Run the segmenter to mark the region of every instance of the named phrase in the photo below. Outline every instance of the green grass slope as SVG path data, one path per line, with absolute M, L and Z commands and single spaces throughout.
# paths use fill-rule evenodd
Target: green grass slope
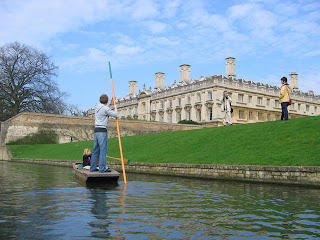
M 279 121 L 238 125 L 215 128 L 207 128 L 195 130 L 174 132 L 168 132 L 145 135 L 123 137 L 122 141 L 124 157 L 132 161 L 137 162 L 178 163 L 217 164 L 258 165 L 274 165 L 301 166 L 311 165 L 315 166 L 320 165 L 320 116 L 293 119 L 288 121 Z M 35 145 L 25 146 L 9 146 L 14 157 L 19 158 L 67 159 L 82 159 L 83 148 L 93 148 L 93 141 L 62 144 Z M 119 157 L 118 138 L 109 139 L 109 150 L 108 155 L 114 157 Z

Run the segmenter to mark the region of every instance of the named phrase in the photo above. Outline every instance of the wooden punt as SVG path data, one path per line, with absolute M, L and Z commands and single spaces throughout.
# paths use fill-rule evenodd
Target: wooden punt
M 78 164 L 80 163 L 74 163 L 73 166 L 74 171 L 75 169 L 76 175 L 76 176 L 83 180 L 87 182 L 113 182 L 118 180 L 120 175 L 120 173 L 112 169 L 111 172 L 100 173 L 99 171 L 91 172 L 89 170 L 85 169 L 78 169 Z

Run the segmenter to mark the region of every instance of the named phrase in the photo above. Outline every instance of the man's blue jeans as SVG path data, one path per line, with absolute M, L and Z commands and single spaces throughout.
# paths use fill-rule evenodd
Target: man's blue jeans
M 96 170 L 97 160 L 99 156 L 99 171 L 102 172 L 106 171 L 106 159 L 108 147 L 108 133 L 106 132 L 98 132 L 94 133 L 94 145 L 92 155 L 90 162 L 90 171 L 94 171 Z
M 288 108 L 287 110 L 289 102 L 282 102 L 281 104 L 282 112 L 281 116 L 281 120 L 288 120 Z

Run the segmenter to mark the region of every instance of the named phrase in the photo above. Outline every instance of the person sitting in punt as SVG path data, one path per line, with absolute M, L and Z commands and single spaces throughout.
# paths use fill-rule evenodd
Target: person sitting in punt
M 89 148 L 85 148 L 84 150 L 83 157 L 83 166 L 90 166 L 90 162 L 92 154 L 91 155 L 91 150 Z

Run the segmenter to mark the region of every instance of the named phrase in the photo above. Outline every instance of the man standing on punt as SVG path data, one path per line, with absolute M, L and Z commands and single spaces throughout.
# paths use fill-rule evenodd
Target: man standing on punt
M 110 108 L 108 104 L 108 95 L 104 94 L 100 96 L 100 104 L 95 105 L 95 118 L 94 141 L 94 145 L 91 159 L 90 164 L 90 171 L 98 171 L 97 166 L 97 160 L 99 156 L 99 172 L 111 172 L 106 165 L 106 159 L 108 147 L 108 121 L 110 116 L 117 118 L 118 116 L 118 112 L 116 108 L 113 112 Z M 111 102 L 112 104 L 112 99 Z

